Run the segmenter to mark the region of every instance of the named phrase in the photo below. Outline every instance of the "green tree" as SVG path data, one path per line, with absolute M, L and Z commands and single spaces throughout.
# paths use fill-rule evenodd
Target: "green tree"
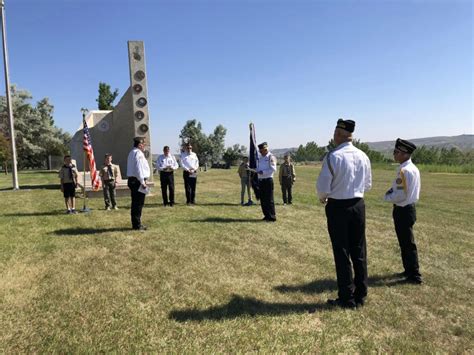
M 11 148 L 10 141 L 4 137 L 4 132 L 0 132 L 0 164 L 4 169 L 5 174 L 8 174 L 8 164 L 12 157 L 11 154 Z
M 216 162 L 220 160 L 224 151 L 224 142 L 227 129 L 220 125 L 219 125 L 214 129 L 213 133 L 208 136 L 203 132 L 201 123 L 194 119 L 192 120 L 188 120 L 182 129 L 179 136 L 181 146 L 188 142 L 191 142 L 194 150 L 198 157 L 201 165 L 206 165 L 209 163 Z
M 99 95 L 97 99 L 96 100 L 98 103 L 98 109 L 101 110 L 113 110 L 114 108 L 113 102 L 117 97 L 119 93 L 118 94 L 118 89 L 117 89 L 112 93 L 110 85 L 107 84 L 102 82 L 99 82 L 99 90 L 98 88 Z
M 246 154 L 246 147 L 244 146 L 239 146 L 239 144 L 235 144 L 231 147 L 228 147 L 225 151 L 222 156 L 222 158 L 226 163 L 228 166 L 235 165 L 235 164 L 242 156 Z
M 53 112 L 54 108 L 47 98 L 42 99 L 34 105 L 30 103 L 32 96 L 27 90 L 18 90 L 13 85 L 11 89 L 12 97 L 12 107 L 15 125 L 15 137 L 17 150 L 18 168 L 44 168 L 47 161 L 48 155 L 62 155 L 67 149 L 67 145 L 71 138 L 69 134 L 65 133 L 54 125 Z M 0 127 L 5 127 L 8 120 L 5 97 L 0 97 Z

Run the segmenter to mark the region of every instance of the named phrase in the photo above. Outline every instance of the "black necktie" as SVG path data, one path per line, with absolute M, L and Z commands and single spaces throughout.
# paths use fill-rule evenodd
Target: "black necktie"
M 107 167 L 108 171 L 109 179 L 113 179 L 114 178 L 111 165 L 108 165 Z

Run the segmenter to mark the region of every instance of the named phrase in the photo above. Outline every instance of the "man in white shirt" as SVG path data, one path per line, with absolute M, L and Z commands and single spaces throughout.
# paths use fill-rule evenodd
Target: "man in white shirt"
M 170 152 L 169 146 L 165 146 L 163 149 L 163 154 L 159 156 L 157 160 L 156 165 L 160 173 L 160 179 L 163 202 L 163 205 L 172 207 L 175 203 L 174 194 L 174 170 L 178 169 L 178 164 L 174 156 Z M 169 200 L 168 197 L 168 189 L 169 191 Z
M 352 145 L 352 136 L 355 126 L 355 121 L 338 119 L 333 138 L 337 147 L 326 155 L 317 183 L 317 191 L 319 199 L 325 206 L 329 234 L 331 239 L 336 268 L 338 289 L 338 298 L 327 300 L 330 305 L 346 308 L 354 308 L 364 304 L 367 293 L 368 283 L 365 226 L 365 206 L 363 198 L 365 192 L 371 188 L 371 168 L 370 161 L 366 154 Z
M 128 186 L 131 191 L 131 216 L 132 228 L 135 230 L 146 230 L 146 226 L 141 223 L 141 216 L 146 194 L 139 191 L 140 188 L 147 189 L 146 181 L 150 176 L 150 168 L 147 160 L 144 154 L 145 144 L 145 139 L 141 137 L 136 137 L 134 140 L 134 147 L 129 153 L 127 161 L 127 168 Z
M 273 174 L 275 173 L 277 160 L 275 156 L 269 151 L 267 142 L 262 142 L 258 147 L 260 155 L 257 164 L 257 172 L 258 176 L 261 206 L 264 216 L 263 220 L 269 222 L 276 222 L 276 215 L 274 203 L 274 191 Z
M 184 183 L 186 198 L 186 205 L 195 205 L 195 195 L 197 180 L 197 172 L 199 168 L 199 161 L 197 156 L 192 150 L 192 144 L 188 142 L 185 146 L 185 149 L 182 153 L 180 159 L 181 165 L 183 169 L 183 175 Z
M 404 268 L 402 275 L 406 278 L 406 282 L 417 284 L 422 284 L 422 278 L 419 269 L 417 250 L 413 232 L 413 227 L 416 221 L 416 211 L 415 204 L 419 199 L 421 182 L 419 170 L 411 160 L 411 155 L 416 148 L 416 145 L 409 141 L 398 138 L 396 142 L 393 154 L 396 162 L 400 163 L 397 173 L 397 178 L 393 181 L 392 186 L 385 194 L 384 200 L 393 204 L 393 217 L 395 228 L 401 251 L 401 255 Z

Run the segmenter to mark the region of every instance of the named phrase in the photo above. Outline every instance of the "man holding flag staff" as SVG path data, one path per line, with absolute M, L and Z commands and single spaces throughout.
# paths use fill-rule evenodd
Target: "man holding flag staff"
M 260 154 L 257 164 L 257 170 L 259 185 L 261 205 L 264 216 L 263 220 L 270 222 L 276 222 L 276 216 L 274 202 L 274 190 L 273 175 L 276 171 L 277 158 L 269 151 L 267 142 L 262 142 L 258 147 Z
M 145 144 L 145 139 L 141 137 L 136 137 L 134 140 L 134 147 L 130 152 L 127 161 L 127 166 L 128 186 L 131 191 L 131 197 L 132 201 L 131 206 L 131 216 L 132 228 L 135 230 L 146 230 L 147 228 L 141 222 L 141 216 L 146 194 L 148 190 L 146 183 L 147 180 L 150 176 L 150 168 L 147 160 L 144 154 Z

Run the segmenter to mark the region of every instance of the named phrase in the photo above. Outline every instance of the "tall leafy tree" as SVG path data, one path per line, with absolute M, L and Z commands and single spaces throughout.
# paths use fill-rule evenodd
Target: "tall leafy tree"
M 99 82 L 99 90 L 98 88 L 99 95 L 97 99 L 96 100 L 98 103 L 98 109 L 101 110 L 113 110 L 114 108 L 113 102 L 117 97 L 119 93 L 117 88 L 113 93 L 111 90 L 111 86 L 103 82 Z
M 0 132 L 0 166 L 2 166 L 6 175 L 8 172 L 8 164 L 11 159 L 11 147 L 10 142 L 4 135 L 5 132 Z
M 65 133 L 54 125 L 53 112 L 54 108 L 47 98 L 40 100 L 35 105 L 31 104 L 32 95 L 26 90 L 18 90 L 14 85 L 11 89 L 12 97 L 12 105 L 15 127 L 15 136 L 19 168 L 44 168 L 49 155 L 61 155 L 68 150 L 68 145 L 71 138 L 69 134 Z M 5 97 L 0 97 L 0 127 L 6 127 L 8 120 Z
M 220 160 L 225 149 L 224 144 L 225 136 L 227 131 L 225 127 L 219 124 L 209 136 L 208 136 L 203 132 L 201 123 L 194 119 L 192 120 L 188 120 L 182 129 L 179 136 L 181 146 L 188 142 L 192 142 L 193 149 L 199 158 L 201 165 L 205 165 Z

